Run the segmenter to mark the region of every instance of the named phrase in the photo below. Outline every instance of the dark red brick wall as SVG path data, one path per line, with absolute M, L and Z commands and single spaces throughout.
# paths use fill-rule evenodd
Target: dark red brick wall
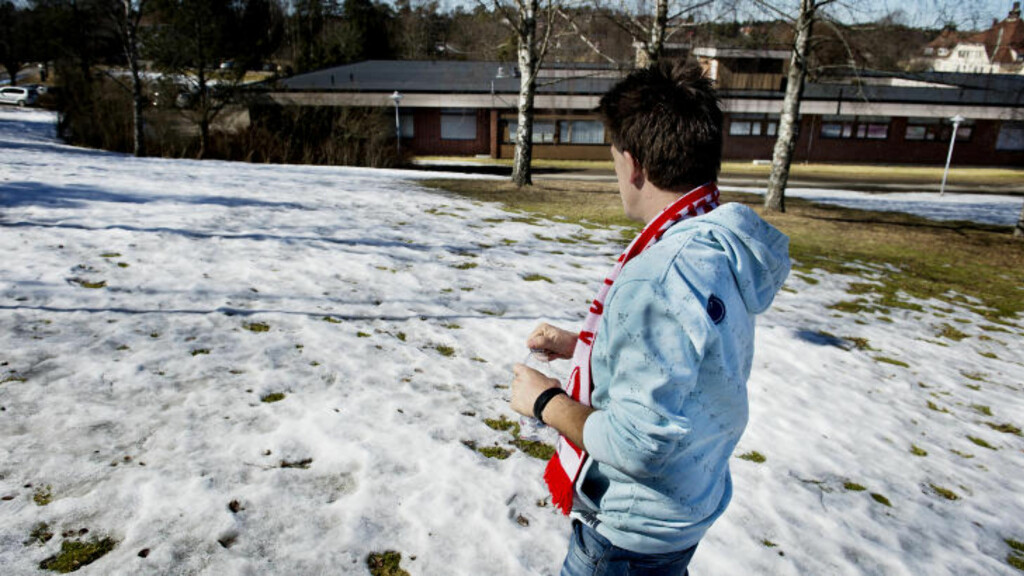
M 923 141 L 905 140 L 907 118 L 895 117 L 890 124 L 889 137 L 885 140 L 847 139 L 823 139 L 820 135 L 821 119 L 817 116 L 805 116 L 802 120 L 800 134 L 794 150 L 794 161 L 857 163 L 944 165 L 949 145 L 948 141 Z M 1024 152 L 995 151 L 1001 122 L 980 120 L 975 123 L 971 139 L 966 142 L 958 142 L 954 148 L 953 165 L 1024 167 Z M 730 160 L 771 159 L 775 141 L 774 137 L 756 136 L 730 136 L 726 134 L 724 138 L 723 157 Z
M 411 148 L 415 154 L 426 155 L 466 155 L 491 154 L 490 133 L 491 123 L 489 110 L 481 109 L 477 110 L 477 131 L 475 140 L 442 140 L 441 135 L 441 109 L 416 109 L 414 113 L 414 136 L 411 142 Z
M 820 137 L 821 117 L 805 116 L 802 120 L 799 138 L 794 150 L 794 161 L 856 163 L 944 165 L 949 141 L 905 141 L 907 118 L 893 117 L 887 140 L 845 139 L 824 139 Z M 416 155 L 470 155 L 485 154 L 497 157 L 511 157 L 511 146 L 498 142 L 496 115 L 489 110 L 477 110 L 477 138 L 471 141 L 442 140 L 440 136 L 440 109 L 415 109 L 414 137 L 409 144 Z M 980 120 L 975 123 L 971 141 L 956 144 L 952 165 L 1024 167 L 1024 152 L 995 151 L 995 147 L 1001 122 Z M 728 136 L 727 120 L 723 146 L 723 158 L 729 160 L 771 160 L 775 138 L 764 136 Z M 540 158 L 604 159 L 608 156 L 607 147 L 534 145 L 534 155 Z

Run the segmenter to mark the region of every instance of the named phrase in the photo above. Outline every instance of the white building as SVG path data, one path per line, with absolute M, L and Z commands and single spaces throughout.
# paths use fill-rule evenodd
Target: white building
M 994 21 L 990 29 L 973 35 L 961 36 L 950 30 L 946 30 L 926 47 L 924 53 L 926 59 L 930 61 L 932 69 L 937 72 L 945 72 L 983 74 L 1024 74 L 1024 23 L 1021 19 L 1020 2 L 1015 2 L 1006 19 L 1002 21 Z

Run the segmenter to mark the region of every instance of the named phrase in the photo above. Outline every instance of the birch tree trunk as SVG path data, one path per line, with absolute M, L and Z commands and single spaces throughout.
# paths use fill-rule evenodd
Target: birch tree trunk
M 770 175 L 764 205 L 766 211 L 785 212 L 784 192 L 787 185 L 792 158 L 797 136 L 795 128 L 799 117 L 799 111 L 807 70 L 808 47 L 814 21 L 816 16 L 817 0 L 800 0 L 800 9 L 795 31 L 796 33 L 787 80 L 786 90 L 778 130 L 778 136 L 775 144 Z
M 649 66 L 655 64 L 661 57 L 664 47 L 667 27 L 668 13 L 668 0 L 657 0 L 655 13 L 650 32 L 650 36 L 646 48 Z
M 540 0 L 524 0 L 520 5 L 517 24 L 518 34 L 518 61 L 520 72 L 520 84 L 516 141 L 512 180 L 517 187 L 532 185 L 532 141 L 535 91 L 539 62 L 536 31 L 537 27 L 536 18 Z

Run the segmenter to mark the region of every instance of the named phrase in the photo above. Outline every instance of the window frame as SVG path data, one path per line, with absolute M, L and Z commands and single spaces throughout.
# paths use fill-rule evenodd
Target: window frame
M 440 111 L 440 129 L 439 133 L 441 141 L 458 141 L 465 142 L 478 140 L 479 134 L 477 109 L 471 108 L 442 108 Z M 472 137 L 465 135 L 452 135 L 450 130 L 446 136 L 446 118 L 452 119 L 456 117 L 460 119 L 456 126 L 460 127 L 468 118 L 469 124 L 472 128 Z M 449 125 L 449 130 L 456 127 Z

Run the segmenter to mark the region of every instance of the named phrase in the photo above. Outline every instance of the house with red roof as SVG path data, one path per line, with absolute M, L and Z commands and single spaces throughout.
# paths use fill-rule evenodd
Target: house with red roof
M 945 30 L 925 48 L 925 57 L 930 59 L 933 70 L 937 72 L 947 72 L 981 74 L 1024 74 L 1024 23 L 1021 19 L 1020 2 L 1015 2 L 1006 19 L 994 22 L 989 29 L 975 34 L 962 35 L 952 30 Z

